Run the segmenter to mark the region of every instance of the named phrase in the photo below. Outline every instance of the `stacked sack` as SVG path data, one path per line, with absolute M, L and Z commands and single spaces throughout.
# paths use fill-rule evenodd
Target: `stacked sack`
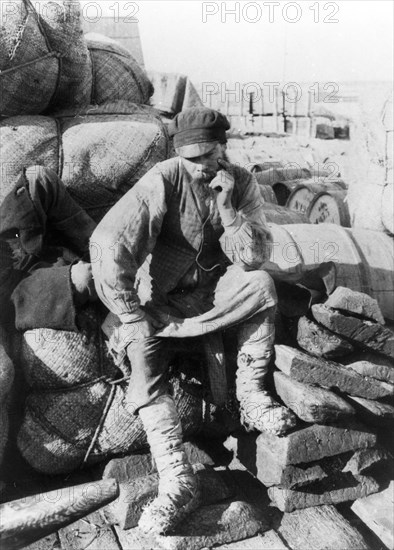
M 72 0 L 60 0 L 42 3 L 38 6 L 27 0 L 15 0 L 9 7 L 3 19 L 2 34 L 0 42 L 0 98 L 1 96 L 0 116 L 29 115 L 55 112 L 60 109 L 74 109 L 121 99 L 136 103 L 147 104 L 153 92 L 153 87 L 146 73 L 138 64 L 130 53 L 112 40 L 99 35 L 90 35 L 85 39 L 82 32 L 79 3 Z
M 310 317 L 300 317 L 298 324 L 297 341 L 299 348 L 286 345 L 276 345 L 274 383 L 277 396 L 299 417 L 299 425 L 296 430 L 282 438 L 264 434 L 257 437 L 254 468 L 258 478 L 269 488 L 268 493 L 274 505 L 283 511 L 290 512 L 296 509 L 357 499 L 379 490 L 379 484 L 372 475 L 375 467 L 392 458 L 387 448 L 378 444 L 383 431 L 382 443 L 387 443 L 388 435 L 384 430 L 394 425 L 394 333 L 384 326 L 384 320 L 376 301 L 365 294 L 338 286 L 325 303 L 312 305 Z
M 73 198 L 97 221 L 153 166 L 171 155 L 167 131 L 156 110 L 147 105 L 154 89 L 146 74 L 129 52 L 110 39 L 97 35 L 82 36 L 79 2 L 64 0 L 34 3 L 28 0 L 17 0 L 11 4 L 3 23 L 0 41 L 0 92 L 2 100 L 0 111 L 0 155 L 2 160 L 0 200 L 13 188 L 23 167 L 31 165 L 43 165 L 54 170 L 62 179 Z M 29 390 L 24 417 L 17 441 L 21 453 L 32 466 L 43 472 L 54 473 L 71 471 L 83 463 L 91 463 L 113 454 L 139 449 L 146 444 L 141 424 L 125 397 L 127 382 L 108 355 L 101 331 L 103 317 L 98 304 L 81 312 L 85 334 L 39 328 L 25 333 L 22 349 L 15 349 L 13 359 L 24 373 Z M 198 382 L 176 375 L 172 385 L 186 434 L 199 431 L 208 411 Z M 2 407 L 6 410 L 9 375 L 1 390 Z M 5 442 L 6 435 L 0 439 L 0 455 Z
M 150 107 L 126 102 L 116 102 L 79 110 L 77 117 L 73 111 L 60 112 L 53 117 L 43 116 L 22 116 L 5 119 L 0 125 L 1 148 L 0 153 L 3 160 L 0 191 L 0 201 L 12 189 L 22 168 L 31 165 L 43 165 L 54 170 L 62 179 L 73 198 L 97 221 L 156 163 L 165 160 L 169 154 L 169 144 L 166 130 L 161 120 Z
M 116 367 L 108 353 L 101 326 L 106 313 L 100 304 L 88 307 L 80 313 L 80 324 L 84 326 L 84 333 L 39 329 L 27 331 L 24 335 L 24 343 L 20 360 L 26 381 L 31 390 L 26 402 L 25 417 L 18 436 L 18 447 L 29 464 L 39 471 L 51 474 L 70 472 L 83 464 L 91 464 L 115 454 L 139 450 L 147 445 L 142 425 L 132 403 L 126 400 L 127 377 Z M 180 415 L 183 428 L 186 435 L 198 432 L 214 411 L 203 399 L 202 385 L 195 381 L 178 375 L 171 378 L 171 385 Z

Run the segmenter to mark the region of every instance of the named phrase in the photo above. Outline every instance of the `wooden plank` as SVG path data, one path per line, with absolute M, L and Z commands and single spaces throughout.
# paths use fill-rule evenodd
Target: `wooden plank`
M 394 481 L 391 481 L 390 486 L 383 491 L 355 501 L 350 509 L 376 534 L 389 549 L 394 549 Z
M 393 384 L 394 384 L 394 369 L 392 366 L 375 364 L 369 361 L 362 360 L 347 364 L 347 367 L 355 371 L 362 376 L 366 376 L 370 377 Z
M 293 550 L 369 550 L 369 547 L 361 534 L 331 505 L 324 505 L 284 514 L 280 526 L 278 530 Z

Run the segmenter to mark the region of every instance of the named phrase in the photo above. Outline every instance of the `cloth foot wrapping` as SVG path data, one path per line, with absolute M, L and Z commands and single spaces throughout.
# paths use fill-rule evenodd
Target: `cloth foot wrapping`
M 269 359 L 255 359 L 249 355 L 242 353 L 238 355 L 238 363 L 236 386 L 236 392 L 237 398 L 240 403 L 240 414 L 242 423 L 248 431 L 255 429 L 261 432 L 265 432 L 277 435 L 282 435 L 296 425 L 296 417 L 290 410 L 276 402 L 265 388 L 265 381 L 268 371 L 268 367 Z
M 184 518 L 192 511 L 198 507 L 201 501 L 201 494 L 197 478 L 194 474 L 191 466 L 187 459 L 182 441 L 182 432 L 179 418 L 172 396 L 164 395 L 158 397 L 153 403 L 140 409 L 139 414 L 145 429 L 153 457 L 155 461 L 159 475 L 159 487 L 158 496 L 144 509 L 138 525 L 144 533 L 164 534 L 170 531 Z

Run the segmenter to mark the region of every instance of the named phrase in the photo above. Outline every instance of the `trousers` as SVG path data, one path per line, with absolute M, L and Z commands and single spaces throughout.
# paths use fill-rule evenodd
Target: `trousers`
M 133 407 L 135 411 L 151 403 L 160 396 L 168 393 L 169 365 L 175 355 L 184 352 L 192 354 L 202 347 L 201 342 L 211 334 L 234 327 L 237 337 L 238 354 L 244 354 L 256 359 L 268 360 L 272 354 L 275 334 L 274 319 L 277 299 L 274 285 L 270 276 L 263 271 L 246 271 L 232 264 L 220 279 L 214 289 L 205 289 L 205 305 L 211 296 L 211 307 L 202 313 L 185 319 L 175 338 L 170 331 L 165 329 L 148 338 L 140 337 L 136 334 L 127 347 L 127 353 L 131 366 L 131 375 L 127 396 L 128 406 Z M 193 292 L 176 294 L 168 297 L 167 307 L 158 306 L 162 313 L 164 308 L 168 313 L 179 316 L 189 309 L 194 312 L 201 306 L 204 289 L 197 289 Z M 154 310 L 151 306 L 150 313 Z

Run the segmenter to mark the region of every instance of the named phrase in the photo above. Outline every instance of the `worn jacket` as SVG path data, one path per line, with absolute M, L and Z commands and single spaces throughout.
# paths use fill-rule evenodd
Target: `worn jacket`
M 71 279 L 71 265 L 83 256 L 88 240 L 95 224 L 70 198 L 59 181 L 55 173 L 42 167 L 37 167 L 35 193 L 34 198 L 24 170 L 13 190 L 6 197 L 0 207 L 0 319 L 2 323 L 21 330 L 37 328 L 48 328 L 78 331 Z M 65 217 L 72 209 L 76 211 L 71 223 Z M 81 215 L 83 223 L 78 228 L 78 219 Z
M 200 285 L 202 271 L 208 274 L 212 268 L 212 283 L 217 280 L 220 269 L 231 263 L 241 265 L 246 270 L 258 269 L 269 256 L 271 244 L 271 236 L 267 227 L 262 207 L 262 199 L 254 176 L 246 170 L 237 166 L 233 166 L 235 181 L 232 203 L 237 214 L 233 222 L 224 228 L 215 201 L 211 200 L 201 181 L 194 180 L 186 170 L 180 157 L 176 157 L 157 164 L 107 213 L 94 232 L 91 239 L 91 253 L 93 273 L 98 294 L 107 307 L 125 324 L 138 320 L 140 300 L 136 286 L 137 272 L 141 266 L 150 275 L 152 282 L 152 294 L 167 294 L 181 288 Z

